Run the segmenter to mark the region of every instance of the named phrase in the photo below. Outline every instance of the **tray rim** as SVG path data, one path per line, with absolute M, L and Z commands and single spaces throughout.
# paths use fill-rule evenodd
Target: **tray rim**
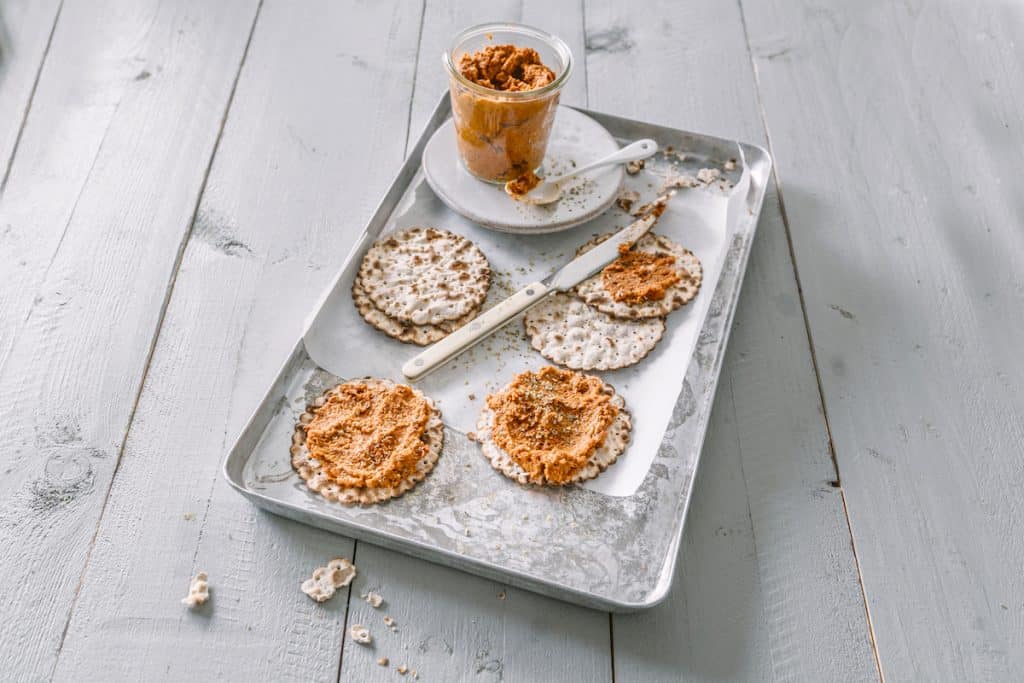
M 274 514 L 363 541 L 561 600 L 595 609 L 624 613 L 646 610 L 664 601 L 672 587 L 681 544 L 702 459 L 708 424 L 707 418 L 694 445 L 696 452 L 682 510 L 677 514 L 657 582 L 642 600 L 634 601 L 609 598 L 509 568 L 496 568 L 492 565 L 430 544 L 350 522 L 313 510 L 301 509 L 247 487 L 241 475 L 244 466 L 280 403 L 278 399 L 270 400 L 305 359 L 311 359 L 305 347 L 304 338 L 317 315 L 369 238 L 368 226 L 389 215 L 419 168 L 423 150 L 431 135 L 451 114 L 449 95 L 446 89 L 419 134 L 416 146 L 409 152 L 357 239 L 305 319 L 301 334 L 259 403 L 248 419 L 223 460 L 221 472 L 229 485 L 257 506 Z M 725 307 L 723 328 L 707 393 L 712 405 L 721 374 L 721 363 L 727 348 L 738 300 L 743 288 L 749 260 L 774 166 L 774 159 L 764 146 L 676 128 L 578 107 L 571 107 L 604 125 L 641 126 L 704 139 L 725 145 L 739 145 L 750 160 L 752 152 L 765 167 L 763 182 L 756 185 L 752 177 L 745 204 L 753 222 L 747 248 L 743 249 L 737 265 L 736 285 Z

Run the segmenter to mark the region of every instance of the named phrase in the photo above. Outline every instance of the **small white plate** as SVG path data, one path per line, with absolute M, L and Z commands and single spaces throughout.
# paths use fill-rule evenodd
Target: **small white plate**
M 476 223 L 498 231 L 521 234 L 537 234 L 561 231 L 589 220 L 604 212 L 615 200 L 623 183 L 625 169 L 620 165 L 598 169 L 563 185 L 563 197 L 557 202 L 547 206 L 533 206 L 514 200 L 505 193 L 503 186 L 486 183 L 472 176 L 458 159 L 453 121 L 449 119 L 434 134 L 424 149 L 422 163 L 425 178 L 435 193 L 449 208 Z M 565 106 L 559 106 L 544 163 L 544 173 L 557 175 L 618 151 L 619 145 L 607 130 L 591 118 Z

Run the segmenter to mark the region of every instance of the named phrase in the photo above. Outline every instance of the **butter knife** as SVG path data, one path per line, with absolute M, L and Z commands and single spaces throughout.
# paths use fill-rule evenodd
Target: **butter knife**
M 631 246 L 650 230 L 664 209 L 666 197 L 655 203 L 651 212 L 621 230 L 608 239 L 573 260 L 541 281 L 531 283 L 412 358 L 402 366 L 402 372 L 409 380 L 417 380 L 469 349 L 507 324 L 518 315 L 538 304 L 553 293 L 568 290 L 599 271 L 618 257 L 621 245 Z

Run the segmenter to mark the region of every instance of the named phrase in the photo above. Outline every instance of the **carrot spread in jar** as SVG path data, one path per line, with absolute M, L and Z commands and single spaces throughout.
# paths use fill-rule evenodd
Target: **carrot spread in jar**
M 603 269 L 601 276 L 603 286 L 614 300 L 629 304 L 635 304 L 664 299 L 669 288 L 679 282 L 681 278 L 675 265 L 677 259 L 673 256 L 629 249 L 628 245 L 622 245 L 617 259 Z
M 535 49 L 503 44 L 486 46 L 472 53 L 463 53 L 458 60 L 458 73 L 468 81 L 494 93 L 484 94 L 454 79 L 450 83 L 451 97 L 458 150 L 462 161 L 470 172 L 482 179 L 493 182 L 506 182 L 541 167 L 552 127 L 559 98 L 558 91 L 539 95 L 535 98 L 511 97 L 542 88 L 556 81 L 556 73 L 544 64 Z
M 406 385 L 371 385 L 353 383 L 340 385 L 314 413 L 314 417 L 306 427 L 306 446 L 310 456 L 320 461 L 329 477 L 342 487 L 371 488 L 396 486 L 415 472 L 417 464 L 428 451 L 428 444 L 422 439 L 432 412 L 429 402 Z
M 494 442 L 525 470 L 532 481 L 544 480 L 555 484 L 568 482 L 591 458 L 595 450 L 604 443 L 609 428 L 619 411 L 599 378 L 572 371 L 546 366 L 535 372 L 520 372 L 504 390 L 487 398 L 487 404 L 494 414 L 492 433 Z

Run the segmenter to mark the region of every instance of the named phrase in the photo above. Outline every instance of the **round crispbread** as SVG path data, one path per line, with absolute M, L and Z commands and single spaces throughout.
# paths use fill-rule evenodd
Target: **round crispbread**
M 680 281 L 669 287 L 662 299 L 635 304 L 616 301 L 604 287 L 601 272 L 576 286 L 576 294 L 585 302 L 603 312 L 616 317 L 629 319 L 663 317 L 694 299 L 699 291 L 703 275 L 701 263 L 693 253 L 663 235 L 648 232 L 635 243 L 634 249 L 658 255 L 670 255 L 676 258 L 675 266 L 680 277 Z M 590 240 L 578 249 L 577 255 L 584 253 L 612 235 L 608 233 Z
M 424 346 L 435 343 L 477 316 L 480 308 L 472 310 L 465 317 L 452 321 L 445 321 L 435 325 L 416 325 L 395 320 L 376 307 L 366 294 L 358 277 L 353 282 L 352 293 L 353 301 L 362 318 L 373 327 L 393 338 L 403 342 Z
M 543 478 L 539 480 L 531 480 L 529 475 L 506 451 L 495 443 L 492 432 L 495 412 L 485 403 L 478 417 L 476 432 L 472 436 L 481 446 L 482 453 L 495 469 L 514 481 L 524 484 L 563 486 L 593 479 L 614 463 L 624 451 L 629 443 L 632 424 L 630 415 L 621 396 L 617 394 L 612 386 L 605 382 L 603 392 L 611 395 L 611 402 L 618 407 L 619 411 L 612 423 L 608 428 L 604 442 L 596 448 L 585 465 L 583 465 L 569 481 L 562 483 L 553 483 Z
M 488 261 L 480 249 L 467 238 L 442 229 L 426 227 L 412 227 L 394 233 L 375 242 L 363 257 L 358 274 L 363 289 L 376 308 L 398 322 L 420 325 L 437 325 L 445 321 L 454 321 L 464 317 L 481 306 L 489 290 L 491 272 Z
M 524 317 L 524 325 L 533 347 L 549 360 L 560 365 L 577 370 L 613 370 L 630 366 L 645 358 L 661 339 L 665 330 L 665 318 L 650 318 L 631 320 L 613 317 L 594 308 L 574 297 L 561 293 L 556 293 L 528 311 Z
M 428 402 L 432 411 L 422 438 L 428 445 L 427 453 L 417 462 L 416 470 L 394 487 L 359 488 L 353 487 L 343 487 L 334 482 L 324 470 L 321 462 L 310 455 L 306 446 L 306 427 L 314 418 L 316 409 L 324 405 L 329 397 L 340 385 L 336 385 L 314 400 L 298 418 L 293 435 L 290 449 L 292 465 L 309 489 L 318 493 L 326 499 L 346 504 L 368 505 L 382 502 L 400 496 L 414 487 L 432 471 L 442 450 L 445 430 L 439 412 L 432 400 L 413 387 L 414 393 Z M 356 383 L 371 386 L 396 386 L 393 381 L 367 378 L 345 383 Z

